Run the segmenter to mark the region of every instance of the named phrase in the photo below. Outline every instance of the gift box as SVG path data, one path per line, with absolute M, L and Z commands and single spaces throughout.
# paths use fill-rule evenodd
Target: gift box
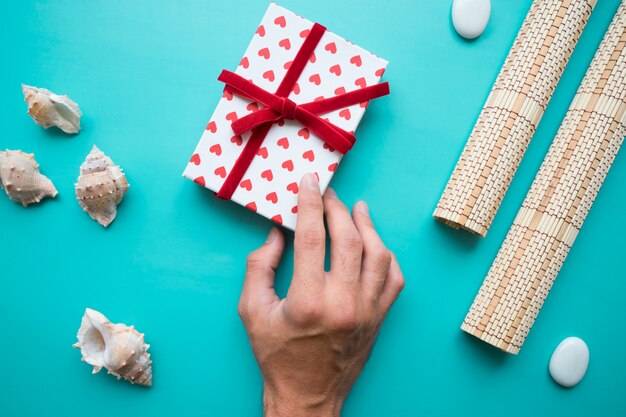
M 223 94 L 184 172 L 183 176 L 215 192 L 218 197 L 232 200 L 292 230 L 296 226 L 298 185 L 303 175 L 310 172 L 318 175 L 322 192 L 326 189 L 343 156 L 355 142 L 354 133 L 370 100 L 388 94 L 388 83 L 379 83 L 387 64 L 384 60 L 325 29 L 277 5 L 272 3 L 265 14 L 235 72 L 223 71 L 218 79 L 226 84 Z

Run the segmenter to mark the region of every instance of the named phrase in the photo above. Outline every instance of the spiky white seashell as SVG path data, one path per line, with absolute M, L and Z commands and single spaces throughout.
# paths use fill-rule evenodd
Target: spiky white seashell
M 58 193 L 51 180 L 39 172 L 39 165 L 34 158 L 34 154 L 29 154 L 25 153 L 20 150 L 7 150 L 4 152 L 0 151 L 0 187 L 4 189 L 9 198 L 20 203 L 25 207 L 29 204 L 33 203 L 37 203 L 46 197 L 55 197 Z
M 94 145 L 91 151 L 80 168 L 80 174 L 75 185 L 76 193 L 78 201 L 81 206 L 92 218 L 105 227 L 106 227 L 115 219 L 117 211 L 117 206 L 121 201 L 129 186 L 125 176 L 121 168 L 113 163 L 114 162 Z
M 84 315 L 77 336 L 79 341 L 72 346 L 81 349 L 82 360 L 93 366 L 93 373 L 97 373 L 103 368 L 119 379 L 123 378 L 132 383 L 148 386 L 152 386 L 152 372 L 150 355 L 147 351 L 150 346 L 144 342 L 144 334 L 137 332 L 133 326 L 112 323 L 100 312 L 87 308 Z
M 37 124 L 47 129 L 49 126 L 55 126 L 69 134 L 75 134 L 79 132 L 80 128 L 80 120 L 82 113 L 77 104 L 68 97 L 57 95 L 48 90 L 43 88 L 39 88 L 22 84 L 22 88 L 25 100 L 28 104 L 28 113 Z

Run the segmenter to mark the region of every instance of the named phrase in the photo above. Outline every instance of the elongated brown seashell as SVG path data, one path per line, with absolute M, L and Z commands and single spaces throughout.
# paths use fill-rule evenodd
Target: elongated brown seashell
M 81 349 L 82 360 L 93 366 L 93 373 L 97 373 L 103 368 L 107 369 L 108 373 L 133 383 L 148 386 L 152 386 L 152 372 L 150 355 L 147 351 L 150 345 L 145 343 L 144 334 L 137 332 L 133 326 L 127 326 L 123 324 L 113 324 L 100 312 L 87 308 L 84 315 L 77 335 L 78 341 L 72 346 Z
M 0 186 L 6 193 L 10 199 L 20 203 L 25 207 L 32 203 L 37 203 L 46 197 L 55 197 L 58 193 L 52 182 L 45 176 L 39 172 L 39 165 L 34 158 L 34 154 L 29 154 L 25 153 L 20 150 L 7 150 L 4 152 L 0 151 Z
M 25 100 L 28 104 L 28 113 L 37 124 L 47 129 L 49 126 L 55 126 L 69 134 L 75 134 L 79 132 L 80 128 L 80 120 L 82 113 L 77 104 L 66 96 L 57 95 L 46 89 L 29 86 L 23 84 L 22 88 Z
M 121 201 L 129 186 L 125 176 L 121 168 L 113 163 L 111 159 L 102 152 L 94 145 L 91 151 L 80 168 L 80 174 L 75 185 L 76 195 L 79 203 L 83 209 L 95 220 L 103 226 L 106 227 L 115 219 L 117 211 L 117 206 Z

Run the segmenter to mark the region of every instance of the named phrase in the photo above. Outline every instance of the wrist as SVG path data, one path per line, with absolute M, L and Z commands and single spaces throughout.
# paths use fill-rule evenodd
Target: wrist
M 265 387 L 263 397 L 264 417 L 340 417 L 343 401 L 337 398 L 325 396 L 316 396 L 299 394 L 280 394 L 274 390 Z

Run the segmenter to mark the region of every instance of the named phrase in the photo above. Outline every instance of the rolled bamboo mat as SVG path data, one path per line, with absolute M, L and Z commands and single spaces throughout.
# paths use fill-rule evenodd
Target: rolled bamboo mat
M 589 18 L 596 0 L 534 0 L 482 110 L 471 134 L 433 214 L 435 218 L 455 228 L 461 228 L 481 236 L 485 236 L 500 205 L 502 199 L 514 175 L 566 65 Z
M 626 3 L 623 2 L 609 28 L 564 119 L 523 204 L 499 252 L 462 325 L 463 330 L 509 353 L 518 353 L 577 235 L 626 135 Z

